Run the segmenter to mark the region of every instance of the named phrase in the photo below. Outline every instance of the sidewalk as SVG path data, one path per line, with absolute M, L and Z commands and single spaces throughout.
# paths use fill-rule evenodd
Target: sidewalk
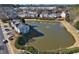
M 8 35 L 7 37 L 6 32 L 4 29 L 4 25 L 2 21 L 0 19 L 0 25 L 2 29 L 2 31 L 4 35 L 4 39 L 8 40 L 8 41 L 7 45 L 6 45 L 8 48 L 8 50 L 10 54 L 14 54 L 13 50 L 10 43 L 11 43 L 8 39 Z
M 75 44 L 70 47 L 79 47 L 79 34 L 74 26 L 73 26 L 69 23 L 67 21 L 63 20 L 64 21 L 60 21 L 65 27 L 67 30 L 67 31 L 71 33 L 74 38 L 76 42 L 74 43 Z

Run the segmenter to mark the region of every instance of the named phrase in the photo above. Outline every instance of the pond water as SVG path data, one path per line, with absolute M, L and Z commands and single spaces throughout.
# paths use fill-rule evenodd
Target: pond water
M 44 34 L 43 36 L 32 38 L 36 40 L 32 42 L 29 44 L 40 50 L 41 51 L 51 51 L 56 49 L 65 48 L 70 46 L 74 44 L 75 41 L 72 35 L 66 30 L 64 26 L 60 23 L 54 22 L 56 23 L 50 22 L 45 22 L 31 21 L 27 21 L 26 23 L 31 25 L 36 27 L 33 27 L 40 32 Z

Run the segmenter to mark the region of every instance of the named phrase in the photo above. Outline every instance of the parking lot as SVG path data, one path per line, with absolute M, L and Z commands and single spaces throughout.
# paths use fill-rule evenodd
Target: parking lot
M 3 43 L 4 38 L 3 33 L 1 27 L 0 28 L 0 48 L 1 46 L 0 50 L 0 54 L 8 54 L 9 52 L 8 53 L 8 49 L 6 45 L 6 44 Z

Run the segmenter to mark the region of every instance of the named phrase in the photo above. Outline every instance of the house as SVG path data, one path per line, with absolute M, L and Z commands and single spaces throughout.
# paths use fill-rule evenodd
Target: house
M 24 17 L 27 15 L 24 13 L 18 13 L 18 16 L 23 18 Z
M 62 18 L 65 18 L 67 16 L 67 13 L 64 10 L 62 10 L 62 8 L 57 8 L 57 7 L 27 7 L 27 8 L 21 8 L 22 9 L 22 11 L 18 12 L 18 15 L 19 17 L 26 17 L 26 18 L 45 18 L 45 19 L 62 19 Z M 24 11 L 23 11 L 24 10 Z M 68 16 L 69 16 L 69 15 Z
M 42 11 L 39 17 L 40 18 L 48 18 L 48 11 Z
M 38 15 L 39 14 L 35 11 L 28 11 L 26 17 L 36 18 Z
M 56 13 L 51 13 L 51 15 L 50 13 L 48 17 L 51 18 L 56 18 L 57 17 Z
M 18 28 L 20 33 L 25 34 L 23 33 L 28 33 L 30 29 L 31 28 L 27 25 L 24 24 L 20 24 L 16 27 Z
M 18 20 L 12 20 L 11 23 L 12 28 L 13 27 L 16 32 L 20 34 L 20 33 L 23 34 L 28 33 L 30 29 L 30 26 L 22 23 Z
M 66 17 L 66 13 L 63 11 L 62 10 L 61 17 L 64 18 Z

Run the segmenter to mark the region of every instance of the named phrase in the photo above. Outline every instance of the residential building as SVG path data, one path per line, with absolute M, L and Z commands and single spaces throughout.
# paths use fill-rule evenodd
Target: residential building
M 30 28 L 30 26 L 20 22 L 19 20 L 14 20 L 10 21 L 11 23 L 11 25 L 17 33 L 19 33 L 24 34 L 29 32 Z

